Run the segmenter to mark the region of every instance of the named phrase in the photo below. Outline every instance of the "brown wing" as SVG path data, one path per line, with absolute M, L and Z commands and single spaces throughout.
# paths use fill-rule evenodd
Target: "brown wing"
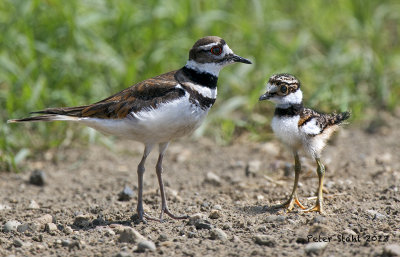
M 138 112 L 144 109 L 154 108 L 161 103 L 169 102 L 184 95 L 185 93 L 182 89 L 176 88 L 177 82 L 174 77 L 176 70 L 144 81 L 136 84 L 109 97 L 96 103 L 86 106 L 73 107 L 53 108 L 46 109 L 35 113 L 46 114 L 52 114 L 65 115 L 77 117 L 91 117 L 96 118 L 119 119 L 124 118 L 131 112 Z

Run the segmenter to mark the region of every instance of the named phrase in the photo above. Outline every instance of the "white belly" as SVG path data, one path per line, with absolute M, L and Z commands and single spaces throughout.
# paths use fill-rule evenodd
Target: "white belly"
M 289 117 L 278 117 L 274 116 L 272 120 L 271 125 L 272 129 L 277 137 L 283 142 L 287 145 L 294 148 L 297 148 L 301 145 L 302 141 L 300 133 L 298 126 L 299 116 Z
M 210 109 L 203 110 L 198 105 L 190 104 L 188 92 L 185 96 L 177 100 L 159 105 L 157 109 L 145 110 L 137 113 L 133 113 L 124 119 L 118 120 L 114 120 L 87 118 L 82 118 L 80 121 L 86 125 L 105 133 L 110 134 L 124 138 L 131 139 L 145 143 L 152 143 L 167 142 L 175 138 L 181 137 L 189 134 L 199 127 Z

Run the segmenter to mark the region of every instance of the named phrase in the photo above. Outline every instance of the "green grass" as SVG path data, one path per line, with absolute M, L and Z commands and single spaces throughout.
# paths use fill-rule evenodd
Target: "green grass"
M 273 106 L 268 102 L 257 103 L 268 76 L 278 72 L 291 72 L 302 80 L 306 104 L 324 111 L 352 110 L 353 122 L 367 119 L 367 111 L 371 109 L 393 110 L 398 104 L 400 93 L 400 5 L 397 0 L 379 1 L 310 1 L 265 1 L 159 0 L 113 1 L 99 0 L 71 1 L 41 0 L 5 0 L 0 3 L 0 170 L 14 170 L 25 157 L 38 155 L 46 148 L 59 146 L 72 140 L 93 138 L 93 133 L 88 129 L 64 123 L 15 125 L 5 124 L 7 119 L 26 116 L 31 110 L 39 110 L 46 107 L 79 105 L 94 102 L 147 78 L 183 66 L 186 61 L 189 49 L 197 39 L 206 35 L 222 36 L 236 53 L 252 60 L 254 65 L 235 64 L 222 71 L 219 81 L 219 98 L 206 123 L 195 135 L 204 134 L 212 137 L 221 143 L 229 142 L 243 132 L 250 132 L 251 138 L 258 140 L 268 138 L 267 130 Z

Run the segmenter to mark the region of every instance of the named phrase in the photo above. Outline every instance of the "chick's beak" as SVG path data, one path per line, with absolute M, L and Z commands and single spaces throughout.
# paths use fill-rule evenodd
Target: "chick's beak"
M 259 97 L 259 101 L 268 100 L 270 97 L 269 93 L 267 91 L 266 93 L 262 95 Z

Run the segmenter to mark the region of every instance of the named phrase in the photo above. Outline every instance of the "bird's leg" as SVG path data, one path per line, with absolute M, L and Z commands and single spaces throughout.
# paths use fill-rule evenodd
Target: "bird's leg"
M 305 208 L 300 202 L 298 199 L 297 195 L 297 191 L 298 183 L 300 175 L 301 169 L 301 165 L 298 154 L 295 150 L 294 152 L 295 164 L 295 176 L 293 189 L 289 199 L 282 204 L 275 206 L 275 208 L 285 208 L 289 211 L 290 211 L 294 208 L 294 204 L 297 204 L 301 209 L 305 209 Z
M 153 145 L 145 145 L 143 156 L 139 164 L 137 169 L 138 179 L 138 196 L 137 211 L 139 223 L 140 222 L 146 223 L 146 218 L 151 220 L 155 219 L 150 217 L 144 212 L 143 205 L 143 177 L 145 170 L 145 162 L 147 158 L 153 147 Z
M 319 158 L 316 158 L 316 162 L 318 166 L 317 168 L 317 172 L 319 179 L 318 194 L 316 204 L 316 205 L 303 211 L 308 212 L 316 211 L 322 214 L 324 213 L 323 206 L 323 183 L 325 172 L 325 168 L 323 164 L 321 162 Z
M 165 143 L 161 143 L 159 146 L 159 156 L 156 167 L 156 171 L 159 184 L 160 191 L 162 202 L 160 217 L 160 220 L 162 223 L 163 219 L 163 215 L 164 213 L 174 219 L 185 219 L 189 217 L 190 216 L 186 215 L 178 216 L 171 213 L 168 208 L 167 201 L 165 193 L 163 180 L 162 177 L 163 168 L 162 167 L 162 163 L 164 154 L 168 146 L 169 142 Z

